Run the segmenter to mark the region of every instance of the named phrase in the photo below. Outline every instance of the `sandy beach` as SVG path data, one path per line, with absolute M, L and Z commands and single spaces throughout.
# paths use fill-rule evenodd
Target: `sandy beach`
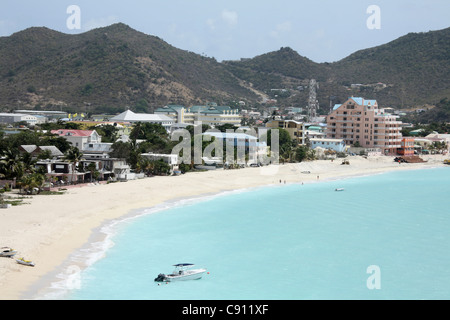
M 240 189 L 283 183 L 306 183 L 353 176 L 375 174 L 395 170 L 408 170 L 443 166 L 443 156 L 431 156 L 423 157 L 426 163 L 415 164 L 395 163 L 392 157 L 374 157 L 366 159 L 358 156 L 348 158 L 351 165 L 342 165 L 339 159 L 332 161 L 328 160 L 233 170 L 221 170 L 191 173 L 179 176 L 146 178 L 141 180 L 90 186 L 71 189 L 62 195 L 39 195 L 24 200 L 25 204 L 0 211 L 0 247 L 9 246 L 18 251 L 17 257 L 33 260 L 36 264 L 35 268 L 18 265 L 14 259 L 0 258 L 0 300 L 30 299 L 30 288 L 35 288 L 36 284 L 61 265 L 69 257 L 71 253 L 85 245 L 96 230 L 106 222 L 126 216 L 136 209 L 152 207 L 171 200 Z

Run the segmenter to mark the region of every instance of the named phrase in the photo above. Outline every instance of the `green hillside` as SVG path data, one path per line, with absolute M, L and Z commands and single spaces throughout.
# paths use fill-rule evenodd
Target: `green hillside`
M 155 108 L 168 104 L 194 105 L 213 101 L 223 105 L 242 100 L 254 105 L 259 105 L 262 96 L 276 97 L 280 106 L 306 106 L 308 97 L 308 84 L 310 79 L 316 79 L 319 83 L 318 97 L 322 113 L 329 111 L 330 97 L 334 97 L 332 103 L 342 102 L 352 95 L 362 96 L 378 100 L 381 105 L 398 108 L 436 103 L 450 96 L 450 28 L 424 33 L 412 33 L 384 45 L 359 51 L 335 63 L 316 63 L 289 48 L 285 48 L 249 59 L 222 62 L 173 47 L 158 37 L 149 36 L 120 23 L 80 34 L 70 35 L 43 28 L 30 28 L 6 37 L 0 37 L 0 107 L 4 112 L 21 108 L 37 109 L 103 112 L 120 112 L 128 106 L 138 110 L 151 112 Z
M 412 33 L 384 45 L 359 51 L 335 63 L 316 63 L 300 55 L 290 48 L 282 48 L 278 51 L 269 53 L 247 60 L 225 62 L 237 76 L 252 82 L 260 90 L 277 87 L 289 87 L 294 93 L 291 98 L 284 100 L 286 104 L 298 103 L 306 105 L 308 92 L 295 90 L 297 86 L 304 85 L 312 78 L 320 82 L 320 89 L 318 93 L 319 101 L 325 112 L 329 106 L 329 98 L 335 95 L 334 102 L 343 102 L 350 95 L 363 96 L 376 99 L 383 105 L 391 106 L 397 108 L 420 105 L 427 103 L 436 103 L 445 97 L 450 97 L 450 28 L 424 33 Z M 361 86 L 352 86 L 360 83 Z
M 192 104 L 209 101 L 230 100 L 241 98 L 256 99 L 255 95 L 243 86 L 224 66 L 213 59 L 175 48 L 157 37 L 149 36 L 134 30 L 123 24 L 116 24 L 108 27 L 96 29 L 79 35 L 67 35 L 44 28 L 31 28 L 7 37 L 0 38 L 0 106 L 30 108 L 38 105 L 42 108 L 85 108 L 85 103 L 91 104 L 91 108 L 114 107 L 119 109 L 134 105 L 148 106 L 148 110 L 169 103 Z

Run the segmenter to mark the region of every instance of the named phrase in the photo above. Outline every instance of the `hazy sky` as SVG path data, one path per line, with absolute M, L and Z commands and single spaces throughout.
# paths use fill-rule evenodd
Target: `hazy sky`
M 66 33 L 82 33 L 94 28 L 106 26 L 118 22 L 122 22 L 139 31 L 159 37 L 175 47 L 212 57 L 220 61 L 252 57 L 284 47 L 290 47 L 303 56 L 317 62 L 331 62 L 339 60 L 358 50 L 384 44 L 410 32 L 425 32 L 450 27 L 450 0 L 309 0 L 279 0 L 275 1 L 257 0 L 138 0 L 116 1 L 90 0 L 46 0 L 42 1 L 30 0 L 0 0 L 0 36 L 8 36 L 18 31 L 34 26 L 43 26 Z M 71 4 L 80 7 L 79 20 L 81 24 L 79 29 L 68 29 L 67 20 L 73 16 L 66 10 Z M 374 11 L 367 11 L 373 4 L 379 8 L 379 15 Z M 368 28 L 368 20 L 370 25 L 380 28 Z

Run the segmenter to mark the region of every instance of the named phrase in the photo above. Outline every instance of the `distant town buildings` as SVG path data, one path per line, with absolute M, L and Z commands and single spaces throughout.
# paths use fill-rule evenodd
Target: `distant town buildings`
M 135 113 L 130 110 L 128 110 L 110 119 L 110 122 L 128 122 L 132 123 L 143 122 L 159 124 L 161 125 L 169 132 L 171 127 L 175 122 L 173 118 L 160 114 L 149 114 Z
M 347 147 L 344 140 L 342 139 L 335 139 L 317 138 L 308 139 L 311 146 L 311 149 L 321 148 L 329 150 L 332 150 L 336 152 L 345 152 Z
M 59 136 L 64 138 L 73 146 L 80 150 L 84 149 L 86 145 L 100 143 L 101 141 L 101 136 L 94 130 L 79 130 L 62 129 L 58 130 L 52 130 L 51 133 Z
M 155 115 L 164 115 L 172 118 L 175 123 L 181 124 L 194 125 L 199 123 L 212 126 L 216 126 L 226 124 L 231 124 L 237 126 L 241 126 L 241 116 L 239 110 L 226 106 L 219 106 L 216 104 L 210 104 L 203 106 L 193 106 L 188 108 L 180 105 L 169 105 L 155 110 Z
M 277 120 L 270 120 L 266 123 L 266 127 L 272 129 L 278 129 L 280 128 L 286 130 L 289 134 L 291 138 L 295 140 L 299 144 L 305 144 L 305 139 L 304 132 L 306 131 L 305 124 L 302 122 L 297 121 L 293 120 L 283 120 L 279 119 Z
M 29 125 L 33 126 L 37 124 L 38 124 L 38 117 L 27 114 L 17 113 L 0 113 L 0 123 L 11 124 L 21 122 L 25 122 Z
M 405 156 L 423 152 L 437 152 L 433 144 L 439 143 L 439 148 L 446 143 L 447 151 L 450 144 L 450 135 L 440 135 L 424 137 L 420 130 L 410 132 L 411 137 L 402 137 L 401 129 L 404 124 L 398 120 L 398 112 L 391 108 L 379 108 L 377 101 L 360 97 L 350 97 L 344 103 L 333 106 L 329 114 L 315 117 L 313 122 L 305 122 L 306 108 L 292 105 L 285 107 L 269 104 L 264 106 L 252 107 L 241 101 L 235 102 L 239 109 L 228 106 L 220 106 L 214 102 L 205 105 L 187 106 L 171 104 L 155 109 L 154 113 L 135 113 L 129 109 L 117 115 L 91 115 L 79 118 L 62 111 L 18 110 L 13 113 L 0 113 L 0 123 L 4 124 L 4 135 L 14 134 L 28 129 L 25 123 L 31 127 L 46 122 L 73 122 L 81 124 L 82 128 L 98 128 L 102 126 L 114 126 L 118 131 L 113 138 L 109 138 L 108 143 L 102 142 L 100 135 L 94 130 L 52 130 L 51 133 L 64 138 L 73 146 L 79 148 L 87 161 L 95 162 L 97 167 L 103 170 L 104 175 L 117 169 L 117 174 L 129 174 L 130 168 L 121 164 L 103 166 L 100 162 L 116 160 L 109 158 L 113 143 L 120 141 L 127 142 L 134 124 L 141 122 L 160 124 L 170 133 L 176 130 L 201 124 L 214 128 L 228 123 L 236 127 L 256 129 L 284 129 L 298 145 L 306 145 L 313 149 L 319 148 L 342 152 L 393 155 L 397 154 Z M 224 142 L 233 140 L 235 148 L 245 146 L 246 152 L 253 155 L 267 154 L 267 145 L 258 144 L 257 137 L 214 134 L 215 138 Z M 23 146 L 22 152 L 27 152 L 35 156 L 45 151 L 45 147 Z M 173 160 L 169 155 L 147 154 L 147 158 L 159 157 L 164 160 L 174 169 Z M 55 158 L 58 152 L 49 149 L 45 154 L 50 151 Z M 377 83 L 376 87 L 385 88 L 385 84 Z M 271 92 L 284 93 L 280 88 Z M 364 85 L 352 84 L 355 89 Z M 253 157 L 248 159 L 250 162 L 255 161 Z

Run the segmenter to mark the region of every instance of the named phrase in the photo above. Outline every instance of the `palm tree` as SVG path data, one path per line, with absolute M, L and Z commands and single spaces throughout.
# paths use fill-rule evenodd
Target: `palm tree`
M 0 162 L 0 173 L 4 175 L 5 179 L 12 180 L 15 178 L 20 179 L 23 175 L 25 170 L 24 165 L 19 156 L 9 148 L 3 151 L 3 158 Z
M 93 180 L 93 178 L 96 171 L 97 173 L 96 163 L 92 162 L 87 166 L 87 169 L 90 173 L 90 181 L 92 184 Z
M 38 188 L 38 195 L 41 191 L 41 189 L 44 184 L 46 179 L 45 174 L 39 173 L 40 172 L 36 172 L 32 174 L 34 182 L 34 186 Z
M 138 164 L 137 162 L 136 170 L 139 172 L 143 172 L 148 175 L 154 174 L 153 173 L 155 166 L 154 161 L 152 161 L 146 158 L 142 157 L 140 157 Z
M 45 178 L 43 174 L 39 173 L 34 173 L 30 174 L 23 175 L 18 184 L 21 188 L 22 191 L 27 194 L 32 193 L 34 188 L 38 188 L 38 193 L 40 193 L 41 188 L 45 180 Z
M 73 184 L 75 172 L 75 168 L 77 164 L 83 157 L 83 155 L 78 148 L 74 147 L 71 147 L 66 153 L 64 158 L 65 160 L 70 162 L 72 167 L 72 178 L 71 180 Z
M 30 153 L 25 153 L 21 156 L 21 160 L 22 162 L 24 167 L 24 171 L 27 173 L 31 173 L 35 172 L 35 165 L 37 161 L 37 160 L 32 157 Z
M 31 175 L 30 174 L 26 174 L 28 175 L 25 175 L 19 180 L 18 185 L 20 186 L 20 190 L 24 193 L 28 193 L 33 187 L 33 179 Z

